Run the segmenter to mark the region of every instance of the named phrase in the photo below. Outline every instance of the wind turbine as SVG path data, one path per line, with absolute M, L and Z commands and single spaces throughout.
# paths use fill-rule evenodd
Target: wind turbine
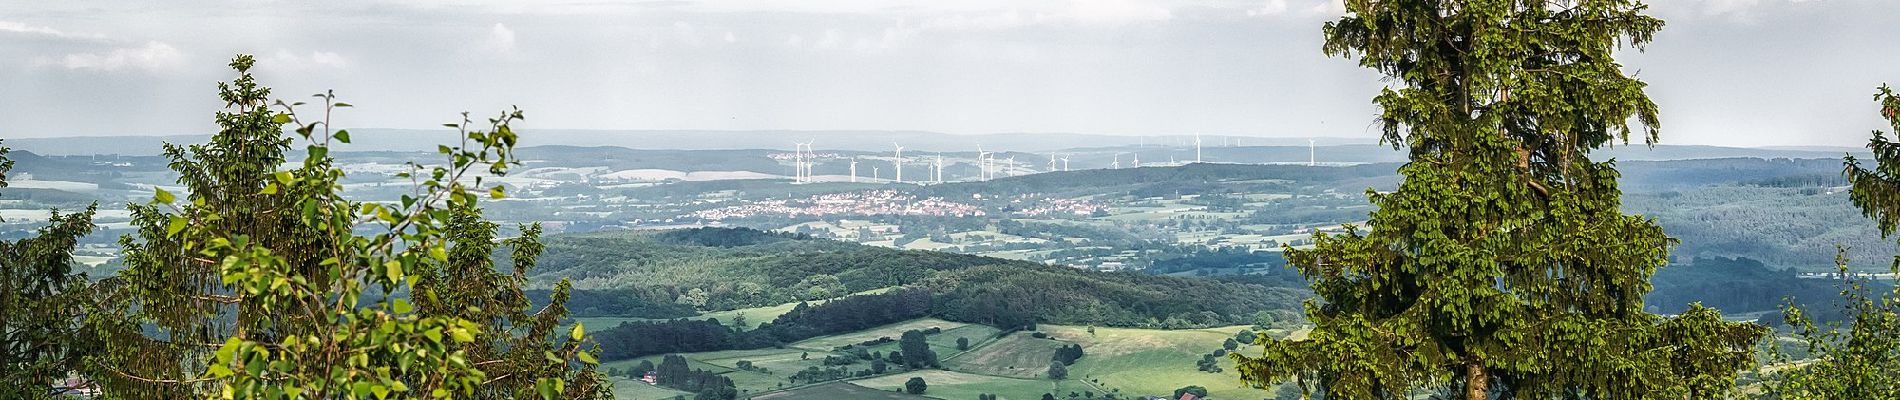
M 1309 166 L 1316 166 L 1316 140 L 1309 138 Z
M 1201 135 L 1197 133 L 1194 140 L 1195 147 L 1196 153 L 1195 163 L 1202 163 L 1202 140 Z
M 1121 165 L 1119 158 L 1121 153 L 1115 153 L 1114 160 L 1111 165 L 1111 169 L 1120 169 Z
M 801 183 L 805 181 L 804 170 L 804 143 L 794 142 L 795 147 L 794 156 L 795 166 L 795 183 Z
M 1065 172 L 1070 171 L 1069 164 L 1070 158 L 1066 156 L 1061 158 L 1063 169 L 1061 169 Z
M 1133 157 L 1132 162 L 1132 168 L 1139 168 L 1140 166 L 1139 157 L 1138 152 L 1134 152 L 1130 154 Z
M 858 183 L 858 175 L 857 168 L 858 162 L 855 155 L 849 165 L 850 166 L 851 180 L 852 183 Z
M 977 160 L 979 164 L 979 181 L 986 181 L 990 179 L 989 163 L 987 158 L 991 153 L 983 151 L 980 143 L 977 147 Z
M 1016 176 L 1014 157 L 1012 154 L 1007 160 L 1007 165 L 1005 172 L 1010 176 Z
M 894 161 L 895 175 L 895 182 L 899 183 L 903 183 L 902 171 L 903 171 L 902 167 L 903 159 L 902 152 L 904 148 L 900 145 L 893 143 L 895 147 L 895 157 Z
M 941 152 L 939 152 L 936 157 L 935 166 L 933 173 L 933 179 L 934 183 L 942 183 L 943 181 L 942 173 L 943 169 L 943 158 Z
M 1053 172 L 1057 171 L 1056 166 L 1057 154 L 1052 152 L 1050 155 L 1049 166 L 1048 171 Z

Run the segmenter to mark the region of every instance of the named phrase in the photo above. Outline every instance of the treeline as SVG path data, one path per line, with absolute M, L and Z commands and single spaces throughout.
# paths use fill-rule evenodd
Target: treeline
M 1652 278 L 1654 288 L 1645 298 L 1645 303 L 1655 308 L 1654 312 L 1673 314 L 1684 312 L 1691 302 L 1700 302 L 1705 306 L 1716 308 L 1728 313 L 1766 311 L 1779 311 L 1789 300 L 1820 312 L 1837 308 L 1841 289 L 1839 279 L 1802 279 L 1792 268 L 1774 269 L 1757 260 L 1747 258 L 1703 257 L 1696 258 L 1689 263 L 1673 264 L 1658 271 Z M 1814 314 L 1815 319 L 1831 322 L 1842 315 Z M 1778 325 L 1781 321 L 1775 315 L 1761 321 L 1770 325 Z
M 625 322 L 618 326 L 595 333 L 597 340 L 604 345 L 602 357 L 609 360 L 626 359 L 658 354 L 765 348 L 820 336 L 851 332 L 927 316 L 932 308 L 932 296 L 927 292 L 911 289 L 897 289 L 886 293 L 851 296 L 815 305 L 800 303 L 791 311 L 750 331 L 731 328 L 714 321 L 681 319 L 651 322 Z
M 1187 328 L 1250 323 L 1259 310 L 1294 310 L 1307 295 L 1304 290 L 1255 284 L 1224 282 L 1206 279 L 1154 276 L 1131 272 L 1093 272 L 1060 267 L 1022 263 L 1007 265 L 985 266 L 943 273 L 918 285 L 939 295 L 937 316 L 948 320 L 977 323 L 1006 328 L 1046 323 L 1153 328 Z
M 648 300 L 635 291 L 622 289 L 608 290 L 572 290 L 566 305 L 573 317 L 627 317 L 653 319 L 667 319 L 696 316 L 699 312 L 691 306 L 674 302 L 660 302 Z M 535 308 L 545 307 L 552 291 L 543 289 L 525 291 Z
M 700 228 L 659 232 L 607 232 L 549 237 L 541 263 L 547 268 L 533 276 L 538 284 L 549 285 L 561 277 L 572 277 L 575 287 L 585 290 L 618 290 L 649 303 L 680 303 L 702 310 L 728 310 L 834 297 L 867 290 L 909 284 L 929 277 L 938 271 L 959 269 L 1003 261 L 979 256 L 936 252 L 907 251 L 817 239 L 802 235 L 773 233 L 741 228 Z M 813 283 L 836 281 L 836 285 L 819 285 L 822 291 L 812 291 Z M 613 315 L 617 311 L 603 309 L 603 315 Z

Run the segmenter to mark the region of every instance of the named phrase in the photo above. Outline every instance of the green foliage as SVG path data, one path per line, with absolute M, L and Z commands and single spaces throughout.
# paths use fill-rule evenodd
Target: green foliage
M 1398 170 L 1404 179 L 1395 192 L 1368 194 L 1377 209 L 1368 223 L 1369 233 L 1350 226 L 1343 235 L 1316 235 L 1314 249 L 1286 249 L 1287 259 L 1308 279 L 1317 296 L 1305 309 L 1315 328 L 1304 340 L 1269 341 L 1260 359 L 1235 355 L 1243 380 L 1262 388 L 1289 381 L 1342 398 L 1407 398 L 1417 390 L 1441 390 L 1474 400 L 1501 394 L 1517 398 L 1585 397 L 1638 399 L 1719 397 L 1732 390 L 1737 371 L 1752 365 L 1751 346 L 1766 333 L 1757 325 L 1724 322 L 1715 310 L 1695 306 L 1679 317 L 1667 319 L 1643 312 L 1642 296 L 1650 289 L 1649 278 L 1665 261 L 1670 240 L 1650 219 L 1622 214 L 1615 165 L 1589 159 L 1589 152 L 1629 138 L 1634 130 L 1646 144 L 1657 140 L 1658 114 L 1639 80 L 1626 76 L 1613 57 L 1621 47 L 1645 45 L 1663 22 L 1643 14 L 1646 6 L 1634 0 L 1528 1 L 1349 1 L 1347 16 L 1325 25 L 1327 54 L 1350 57 L 1398 83 L 1376 96 L 1386 144 L 1408 147 L 1410 161 Z
M 1062 380 L 1068 377 L 1067 365 L 1059 361 L 1055 361 L 1050 363 L 1045 375 L 1048 379 L 1055 380 Z
M 341 198 L 343 173 L 328 154 L 333 144 L 349 143 L 347 131 L 331 131 L 331 112 L 350 106 L 327 93 L 317 95 L 323 115 L 313 122 L 296 113 L 301 103 L 269 102 L 270 90 L 253 80 L 251 56 L 241 54 L 230 64 L 239 78 L 218 86 L 227 109 L 216 114 L 221 129 L 207 145 L 167 146 L 165 153 L 188 191 L 182 198 L 160 188 L 151 203 L 131 206 L 136 235 L 121 238 L 127 268 L 121 276 L 99 282 L 96 308 L 86 316 L 86 328 L 105 342 L 88 360 L 89 373 L 114 398 L 594 398 L 608 395 L 581 327 L 556 333 L 566 289 L 556 288 L 552 305 L 530 315 L 520 285 L 540 250 L 534 226 L 506 242 L 515 257 L 513 274 L 495 273 L 489 260 L 495 226 L 480 219 L 479 194 L 502 196 L 501 186 L 483 187 L 481 173 L 500 175 L 517 162 L 511 152 L 518 138 L 510 126 L 523 115 L 513 110 L 489 119 L 483 130 L 467 119 L 449 126 L 461 131 L 462 143 L 439 149 L 447 164 L 432 167 L 412 162 L 404 175 L 418 182 L 413 193 L 394 203 L 359 202 Z M 285 128 L 308 142 L 303 159 L 284 168 L 292 141 Z
M 92 221 L 96 205 L 80 213 L 68 214 L 54 213 L 48 223 L 29 237 L 11 241 L 0 240 L 0 398 L 15 399 L 51 398 L 64 393 L 52 385 L 79 370 L 81 357 L 92 348 L 88 341 L 77 339 L 81 333 L 76 322 L 81 317 L 86 298 L 87 277 L 72 271 L 74 250 L 79 240 L 96 229 Z M 0 146 L 0 187 L 6 187 L 6 174 L 14 164 L 6 155 L 9 149 Z
M 916 395 L 920 395 L 926 392 L 927 388 L 927 384 L 922 377 L 913 377 L 905 382 L 905 392 L 911 394 Z
M 1804 362 L 1793 360 L 1785 354 L 1777 353 L 1777 361 L 1789 365 L 1766 374 L 1771 394 L 1788 399 L 1900 399 L 1900 349 L 1900 287 L 1879 294 L 1868 288 L 1867 279 L 1850 274 L 1845 256 L 1838 256 L 1837 264 L 1846 288 L 1840 294 L 1845 300 L 1841 307 L 1851 321 L 1817 324 L 1800 308 L 1790 305 L 1785 308 L 1784 315 L 1795 336 L 1806 344 L 1806 350 L 1813 358 Z M 1870 170 L 1848 156 L 1846 174 L 1852 184 L 1850 199 L 1869 217 L 1876 221 L 1883 237 L 1891 238 L 1900 219 L 1900 145 L 1887 140 L 1884 133 L 1875 130 L 1870 143 L 1877 165 Z M 1890 87 L 1882 85 L 1875 96 L 1880 114 L 1896 132 L 1900 132 L 1900 96 L 1896 96 Z M 1900 258 L 1896 258 L 1888 270 L 1900 275 Z
M 1172 398 L 1178 399 L 1184 394 L 1192 393 L 1198 397 L 1205 397 L 1209 394 L 1205 387 L 1197 386 L 1187 386 L 1175 390 Z

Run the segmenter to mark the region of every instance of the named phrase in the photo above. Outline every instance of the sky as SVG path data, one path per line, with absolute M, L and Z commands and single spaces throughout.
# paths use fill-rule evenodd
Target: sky
M 97 0 L 0 3 L 0 138 L 211 133 L 217 82 L 234 76 L 224 65 L 236 52 L 258 55 L 257 77 L 290 102 L 330 89 L 355 107 L 335 116 L 338 126 L 422 129 L 460 120 L 460 112 L 489 115 L 512 105 L 527 111 L 526 129 L 919 130 L 959 133 L 1059 132 L 1128 135 L 1201 133 L 1256 136 L 1374 138 L 1372 97 L 1387 83 L 1350 60 L 1326 57 L 1320 50 L 1322 24 L 1345 14 L 1338 0 L 821 0 L 656 0 L 206 1 Z M 1870 99 L 1881 82 L 1900 83 L 1899 0 L 1652 0 L 1652 13 L 1668 23 L 1645 52 L 1625 51 L 1619 61 L 1647 82 L 1663 113 L 1662 143 L 1743 146 L 1860 146 L 1881 124 Z

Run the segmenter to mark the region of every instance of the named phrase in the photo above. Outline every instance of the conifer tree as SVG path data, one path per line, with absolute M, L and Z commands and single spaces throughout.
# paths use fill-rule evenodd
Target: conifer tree
M 1731 391 L 1737 371 L 1752 365 L 1751 348 L 1766 332 L 1757 324 L 1724 322 L 1717 311 L 1697 305 L 1681 316 L 1665 318 L 1643 312 L 1642 296 L 1650 290 L 1649 277 L 1664 264 L 1671 241 L 1651 219 L 1622 214 L 1614 163 L 1590 159 L 1591 152 L 1635 135 L 1645 144 L 1657 141 L 1658 111 L 1639 82 L 1614 60 L 1615 51 L 1648 43 L 1664 22 L 1643 14 L 1646 6 L 1636 0 L 1346 0 L 1348 15 L 1324 26 L 1326 53 L 1352 58 L 1396 83 L 1377 96 L 1384 143 L 1408 149 L 1409 162 L 1398 170 L 1404 179 L 1395 192 L 1367 194 L 1376 207 L 1364 230 L 1349 226 L 1342 235 L 1316 234 L 1312 249 L 1288 249 L 1286 257 L 1308 280 L 1316 295 L 1304 311 L 1315 327 L 1303 340 L 1268 340 L 1261 358 L 1235 356 L 1244 380 L 1261 388 L 1295 380 L 1309 395 L 1316 389 L 1329 398 L 1398 399 L 1426 390 L 1472 400 L 1507 394 L 1515 398 L 1681 399 L 1719 397 Z
M 0 398 L 11 399 L 51 398 L 63 395 L 72 388 L 54 388 L 53 383 L 66 378 L 78 368 L 81 355 L 90 349 L 86 341 L 77 339 L 79 328 L 77 323 L 84 305 L 87 283 L 86 274 L 73 272 L 73 252 L 80 239 L 93 231 L 96 204 L 79 213 L 63 214 L 55 211 L 46 225 L 37 230 L 30 236 L 10 241 L 0 239 Z M 6 174 L 15 163 L 6 157 L 9 149 L 0 146 L 0 189 L 7 186 Z
M 413 162 L 401 177 L 416 181 L 415 190 L 395 202 L 354 201 L 341 197 L 343 172 L 329 155 L 331 146 L 350 142 L 347 130 L 331 130 L 331 112 L 351 106 L 326 93 L 317 95 L 322 112 L 312 120 L 296 113 L 302 103 L 269 102 L 271 92 L 250 75 L 253 58 L 242 54 L 229 63 L 239 77 L 218 87 L 227 109 L 216 114 L 220 129 L 206 145 L 166 146 L 165 152 L 187 193 L 181 198 L 160 188 L 150 203 L 132 206 L 134 234 L 121 239 L 126 267 L 121 276 L 99 282 L 98 306 L 86 319 L 88 330 L 106 339 L 87 365 L 112 398 L 594 398 L 608 395 L 579 325 L 564 333 L 553 332 L 564 311 L 565 285 L 555 291 L 553 305 L 530 316 L 519 287 L 522 275 L 540 249 L 533 226 L 506 243 L 514 247 L 514 275 L 493 272 L 489 259 L 494 225 L 480 220 L 477 192 L 501 198 L 501 186 L 483 188 L 482 173 L 500 175 L 517 162 L 511 152 L 518 138 L 510 125 L 523 117 L 519 110 L 505 112 L 479 125 L 469 120 L 447 125 L 461 132 L 460 144 L 438 147 L 447 164 L 431 166 Z M 296 138 L 308 144 L 300 161 L 286 156 Z

